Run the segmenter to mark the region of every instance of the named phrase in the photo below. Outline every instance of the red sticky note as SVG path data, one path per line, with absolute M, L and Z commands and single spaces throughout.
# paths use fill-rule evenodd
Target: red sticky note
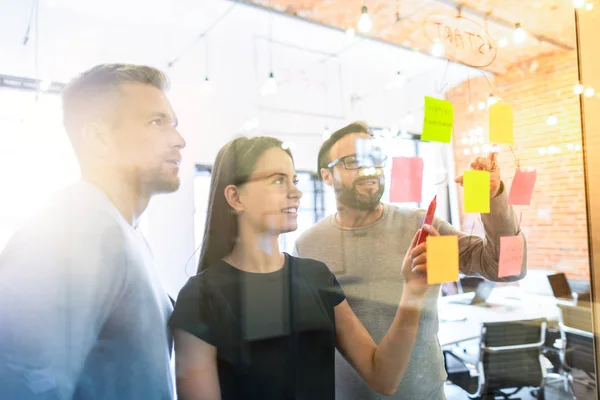
M 393 157 L 390 193 L 390 202 L 421 202 L 422 198 L 422 184 L 424 163 L 422 158 L 418 157 Z
M 512 236 L 508 237 L 500 237 L 500 253 L 498 277 L 501 278 L 520 275 L 522 266 L 524 247 L 524 241 L 522 236 Z
M 510 190 L 508 200 L 508 205 L 530 205 L 531 199 L 537 176 L 537 170 L 524 171 L 519 168 L 517 168 Z

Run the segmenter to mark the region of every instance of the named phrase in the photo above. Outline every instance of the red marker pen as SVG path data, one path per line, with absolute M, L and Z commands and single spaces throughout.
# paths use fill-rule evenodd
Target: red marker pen
M 423 225 L 430 225 L 432 224 L 436 208 L 437 203 L 436 202 L 437 194 L 433 199 L 428 208 L 426 216 Z M 422 226 L 419 236 L 418 240 L 417 245 L 424 243 L 428 235 L 429 234 L 425 231 L 424 231 Z

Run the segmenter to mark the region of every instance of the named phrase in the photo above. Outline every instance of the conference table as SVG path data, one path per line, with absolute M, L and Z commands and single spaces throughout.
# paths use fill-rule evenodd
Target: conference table
M 459 304 L 453 303 L 456 299 L 471 296 L 475 293 L 467 293 L 458 295 L 441 297 L 438 302 L 438 313 L 440 321 L 438 336 L 441 346 L 445 346 L 455 344 L 480 337 L 483 323 L 545 318 L 550 322 L 558 322 L 560 317 L 560 310 L 557 305 L 558 301 L 552 296 L 526 293 L 517 286 L 495 287 L 484 304 L 480 305 Z

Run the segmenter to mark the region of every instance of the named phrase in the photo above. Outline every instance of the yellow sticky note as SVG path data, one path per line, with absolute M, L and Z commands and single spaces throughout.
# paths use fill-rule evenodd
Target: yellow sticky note
M 489 107 L 489 130 L 490 142 L 494 143 L 509 144 L 514 144 L 514 132 L 513 111 L 513 107 L 507 104 L 497 103 Z
M 463 176 L 464 194 L 464 213 L 490 213 L 490 173 L 486 171 L 471 170 L 473 171 L 465 171 Z
M 427 245 L 427 279 L 429 285 L 458 281 L 459 277 L 459 249 L 457 236 L 428 236 L 426 241 Z
M 424 123 L 421 138 L 423 140 L 450 143 L 453 124 L 453 106 L 449 101 L 437 99 L 432 97 L 425 96 L 424 119 Z

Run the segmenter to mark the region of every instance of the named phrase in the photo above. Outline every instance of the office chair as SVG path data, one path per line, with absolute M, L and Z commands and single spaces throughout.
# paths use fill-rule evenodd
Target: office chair
M 533 387 L 538 389 L 534 391 L 538 399 L 544 399 L 544 379 L 546 375 L 542 359 L 542 349 L 545 341 L 546 327 L 547 323 L 546 319 L 536 319 L 504 322 L 486 323 L 482 327 L 478 365 L 478 380 L 477 389 L 473 394 L 468 387 L 461 386 L 472 399 L 493 399 L 499 397 L 506 399 L 517 399 L 512 397 L 525 387 Z M 514 392 L 506 393 L 500 390 L 514 388 Z M 444 354 L 456 358 L 460 358 L 454 354 Z
M 561 358 L 563 369 L 566 375 L 565 384 L 565 390 L 569 392 L 575 399 L 575 393 L 573 382 L 579 382 L 589 387 L 589 382 L 581 380 L 576 380 L 573 376 L 573 369 L 582 371 L 591 378 L 592 383 L 596 381 L 595 365 L 593 344 L 594 338 L 592 326 L 592 309 L 587 307 L 558 304 L 561 310 L 562 318 L 560 325 L 562 344 Z
M 485 282 L 485 279 L 478 277 L 472 277 L 466 276 L 460 278 L 459 282 L 460 288 L 461 286 L 462 293 L 475 292 L 481 283 Z

